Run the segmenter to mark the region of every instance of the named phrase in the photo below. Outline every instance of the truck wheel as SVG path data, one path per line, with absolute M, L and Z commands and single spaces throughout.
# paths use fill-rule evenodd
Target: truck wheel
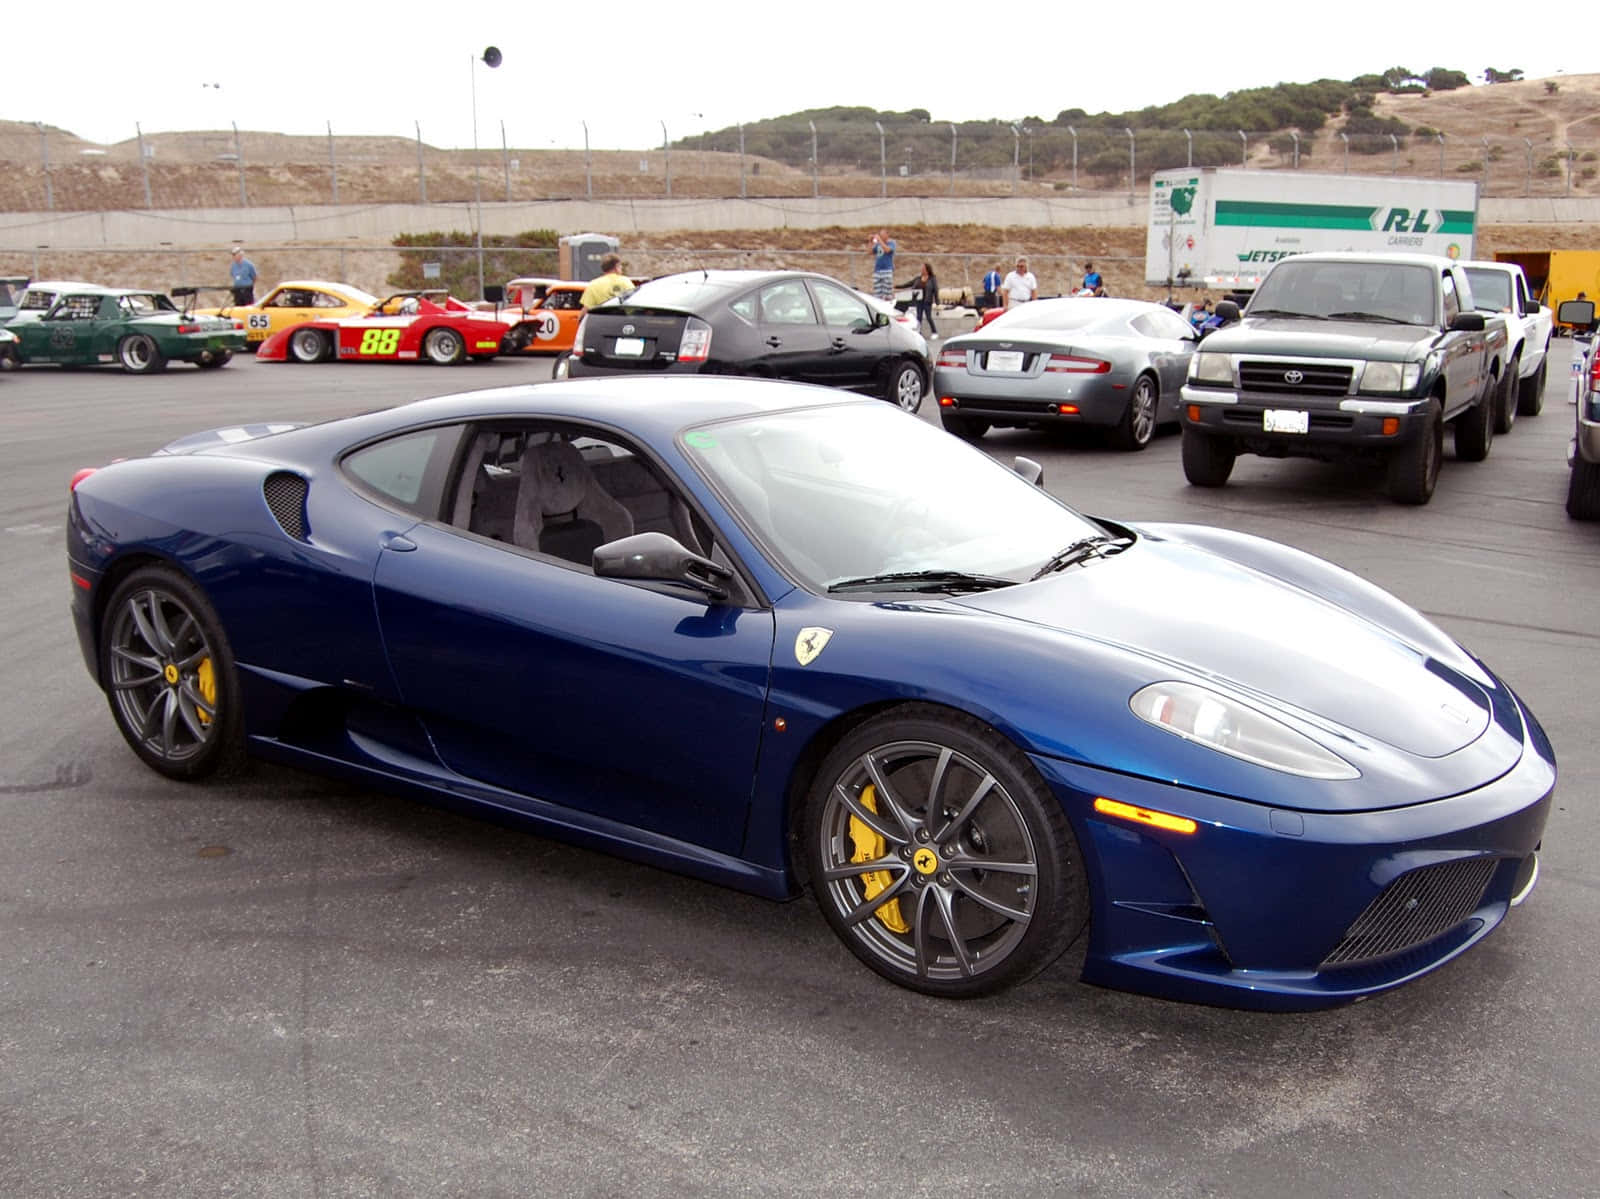
M 1600 520 L 1600 464 L 1579 459 L 1575 460 L 1571 468 L 1566 506 L 1569 517 L 1580 520 Z
M 1490 395 L 1480 396 L 1473 406 L 1456 417 L 1451 423 L 1454 430 L 1456 458 L 1461 461 L 1478 462 L 1487 458 L 1495 430 L 1495 414 L 1496 400 L 1501 387 L 1501 380 L 1495 379 Z
M 1520 415 L 1533 416 L 1541 413 L 1548 368 L 1548 346 L 1545 359 L 1541 363 L 1540 368 L 1532 378 L 1520 381 L 1517 409 Z
M 1513 358 L 1507 367 L 1500 387 L 1496 390 L 1494 418 L 1494 433 L 1503 435 L 1511 432 L 1518 414 L 1521 363 L 1520 355 Z
M 1206 433 L 1186 425 L 1181 433 L 1181 459 L 1187 481 L 1192 485 L 1202 487 L 1222 487 L 1227 483 L 1237 457 L 1237 447 L 1233 439 Z
M 1398 503 L 1418 505 L 1427 503 L 1433 494 L 1442 458 L 1443 432 L 1439 403 L 1436 397 L 1431 403 L 1423 424 L 1413 439 L 1393 452 L 1388 460 L 1387 479 L 1389 494 Z

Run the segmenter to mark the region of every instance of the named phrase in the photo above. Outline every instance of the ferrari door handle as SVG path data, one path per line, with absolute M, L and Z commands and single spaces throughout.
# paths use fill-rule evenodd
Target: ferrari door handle
M 841 338 L 834 338 L 831 342 L 832 349 L 836 351 L 844 351 L 847 347 L 846 342 Z
M 764 341 L 766 345 L 773 348 L 777 348 L 781 346 L 782 342 L 782 338 L 775 336 L 771 336 Z
M 399 552 L 410 552 L 417 549 L 417 544 L 402 534 L 391 532 L 386 532 L 380 536 L 380 548 Z

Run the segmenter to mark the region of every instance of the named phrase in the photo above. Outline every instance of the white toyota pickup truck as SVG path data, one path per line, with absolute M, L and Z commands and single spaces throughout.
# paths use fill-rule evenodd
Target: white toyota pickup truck
M 1537 415 L 1542 409 L 1547 370 L 1547 353 L 1553 326 L 1551 309 L 1537 302 L 1521 267 L 1513 262 L 1471 261 L 1464 263 L 1476 309 L 1504 315 L 1508 333 L 1506 385 L 1495 413 L 1496 433 L 1510 432 L 1517 415 Z

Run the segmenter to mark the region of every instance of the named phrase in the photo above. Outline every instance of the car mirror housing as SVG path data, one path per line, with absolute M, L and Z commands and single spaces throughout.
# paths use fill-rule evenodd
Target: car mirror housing
M 890 319 L 887 313 L 874 311 L 872 328 L 881 328 L 888 327 L 890 323 Z
M 592 552 L 592 566 L 595 574 L 601 577 L 671 583 L 689 587 L 715 600 L 727 600 L 732 571 L 691 551 L 673 537 L 660 532 L 643 532 L 600 545 Z
M 1558 305 L 1557 319 L 1564 324 L 1587 326 L 1594 321 L 1595 305 L 1591 300 L 1567 300 Z
M 505 288 L 500 285 L 486 285 L 483 292 L 484 301 L 498 305 L 502 304 L 505 299 Z
M 1485 318 L 1482 312 L 1472 311 L 1474 312 L 1460 312 L 1451 320 L 1448 327 L 1450 331 L 1475 332 L 1482 332 L 1485 328 Z
M 1044 470 L 1042 465 L 1036 461 L 1024 456 L 1016 456 L 1013 461 L 1012 468 L 1014 472 L 1028 482 L 1036 486 L 1044 487 L 1043 478 Z
M 1223 300 L 1216 303 L 1214 309 L 1215 315 L 1222 321 L 1231 323 L 1240 320 L 1240 308 L 1236 302 L 1229 300 Z

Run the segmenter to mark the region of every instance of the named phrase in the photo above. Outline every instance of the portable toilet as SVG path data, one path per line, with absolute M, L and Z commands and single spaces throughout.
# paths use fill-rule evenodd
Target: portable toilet
M 562 279 L 574 281 L 587 281 L 597 278 L 602 274 L 601 261 L 608 254 L 619 252 L 619 238 L 599 233 L 583 233 L 561 236 L 558 243 L 558 269 Z

